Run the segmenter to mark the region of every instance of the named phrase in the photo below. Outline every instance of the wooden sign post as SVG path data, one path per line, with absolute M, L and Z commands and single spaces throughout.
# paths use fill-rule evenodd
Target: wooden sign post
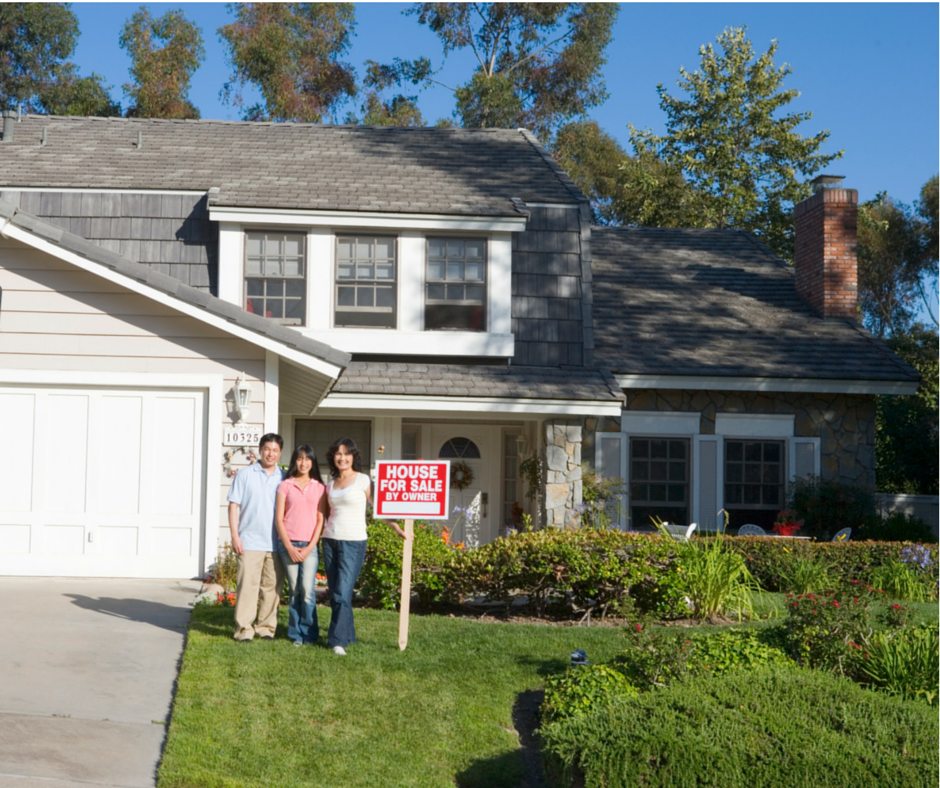
M 376 480 L 374 516 L 379 519 L 404 519 L 404 529 L 406 537 L 403 547 L 399 636 L 399 649 L 407 648 L 411 590 L 411 576 L 415 514 L 426 520 L 448 520 L 449 502 L 450 461 L 413 461 L 380 461 L 376 463 Z

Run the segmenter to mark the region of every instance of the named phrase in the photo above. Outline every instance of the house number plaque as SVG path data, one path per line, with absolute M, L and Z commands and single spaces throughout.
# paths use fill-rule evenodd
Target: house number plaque
M 225 426 L 223 432 L 223 446 L 244 446 L 257 447 L 263 434 L 263 425 L 257 424 L 240 424 L 229 426 Z

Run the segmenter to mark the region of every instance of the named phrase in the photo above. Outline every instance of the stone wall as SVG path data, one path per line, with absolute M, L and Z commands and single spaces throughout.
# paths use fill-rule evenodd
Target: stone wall
M 543 463 L 543 474 L 544 494 L 542 509 L 545 519 L 543 526 L 561 528 L 576 525 L 575 507 L 582 502 L 582 474 L 581 470 L 583 425 L 582 420 L 546 420 L 543 429 L 544 450 Z
M 821 478 L 846 484 L 861 484 L 875 490 L 875 397 L 866 395 L 677 390 L 631 390 L 626 390 L 627 398 L 626 410 L 637 411 L 698 412 L 701 416 L 700 433 L 706 435 L 715 433 L 715 417 L 717 413 L 791 414 L 795 416 L 794 432 L 796 437 L 819 437 L 821 446 Z M 617 419 L 589 419 L 585 423 L 584 454 L 593 465 L 594 459 L 594 433 L 598 431 L 620 431 Z

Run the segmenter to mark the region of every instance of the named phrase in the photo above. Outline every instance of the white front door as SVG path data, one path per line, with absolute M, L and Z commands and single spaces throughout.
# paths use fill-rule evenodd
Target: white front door
M 499 428 L 468 425 L 433 425 L 430 431 L 430 452 L 435 458 L 451 460 L 451 486 L 450 493 L 451 513 L 448 523 L 451 533 L 451 542 L 462 542 L 470 548 L 494 541 L 499 534 L 500 506 L 499 485 L 501 458 L 498 450 Z M 461 482 L 454 479 L 462 467 L 469 472 L 469 477 Z M 454 513 L 455 507 L 459 507 L 461 511 Z
M 201 573 L 206 463 L 206 399 L 204 391 L 46 386 L 0 386 L 0 412 L 10 437 L 0 475 L 0 575 L 113 577 L 190 578 Z

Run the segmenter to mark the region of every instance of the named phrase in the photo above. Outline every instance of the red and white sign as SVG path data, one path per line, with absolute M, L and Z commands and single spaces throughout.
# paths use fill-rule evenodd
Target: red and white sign
M 377 461 L 374 516 L 380 519 L 400 518 L 439 519 L 448 519 L 450 461 Z

